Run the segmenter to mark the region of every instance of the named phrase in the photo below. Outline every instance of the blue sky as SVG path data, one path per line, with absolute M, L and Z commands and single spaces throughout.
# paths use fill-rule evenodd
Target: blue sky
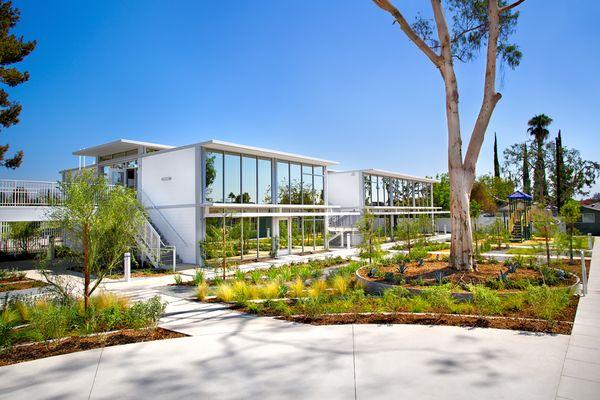
M 340 168 L 374 167 L 419 175 L 433 175 L 446 169 L 447 140 L 442 80 L 430 63 L 403 35 L 387 15 L 368 0 L 326 1 L 105 1 L 101 2 L 16 0 L 23 16 L 17 32 L 39 42 L 36 51 L 21 65 L 32 74 L 29 82 L 9 92 L 24 105 L 20 124 L 0 132 L 0 142 L 25 151 L 24 165 L 16 171 L 0 170 L 0 178 L 25 179 L 58 179 L 58 170 L 78 165 L 73 150 L 124 137 L 179 146 L 214 138 L 341 161 Z M 598 140 L 600 79 L 596 71 L 600 56 L 591 46 L 600 38 L 594 17 L 600 13 L 599 1 L 577 2 L 528 0 L 523 4 L 515 39 L 525 54 L 520 67 L 513 71 L 507 68 L 499 73 L 498 86 L 503 95 L 492 120 L 478 165 L 478 174 L 492 170 L 493 131 L 497 132 L 500 149 L 526 138 L 526 121 L 541 111 L 553 117 L 552 138 L 560 127 L 565 146 L 579 148 L 586 159 L 599 160 L 600 144 Z M 463 135 L 468 136 L 482 97 L 483 57 L 475 62 L 456 66 L 460 88 Z M 428 3 L 397 2 L 411 21 L 421 6 L 427 15 Z

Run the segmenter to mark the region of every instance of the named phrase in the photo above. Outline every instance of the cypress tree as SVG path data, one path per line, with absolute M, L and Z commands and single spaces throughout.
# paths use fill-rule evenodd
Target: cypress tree
M 496 134 L 495 132 L 494 141 L 494 175 L 496 178 L 500 178 L 500 166 L 498 157 L 497 140 Z
M 556 149 L 555 164 L 556 162 L 555 170 L 556 168 L 555 174 L 556 206 L 558 210 L 560 210 L 565 201 L 563 188 L 564 182 L 564 168 L 563 151 L 562 142 L 561 131 L 559 130 L 556 140 Z
M 523 177 L 522 175 L 523 191 L 527 194 L 531 194 L 531 182 L 529 173 L 528 152 L 527 147 L 527 143 L 524 143 L 523 146 Z

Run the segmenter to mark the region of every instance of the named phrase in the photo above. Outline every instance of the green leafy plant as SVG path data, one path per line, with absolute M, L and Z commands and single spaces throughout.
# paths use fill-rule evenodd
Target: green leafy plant
M 526 301 L 531 307 L 534 314 L 538 317 L 552 322 L 568 305 L 571 297 L 570 291 L 565 289 L 552 289 L 545 285 L 540 286 L 530 286 L 526 292 Z
M 478 313 L 482 315 L 498 315 L 501 311 L 501 300 L 499 296 L 492 290 L 484 286 L 480 285 L 471 285 L 469 289 L 471 291 L 473 298 L 473 303 Z

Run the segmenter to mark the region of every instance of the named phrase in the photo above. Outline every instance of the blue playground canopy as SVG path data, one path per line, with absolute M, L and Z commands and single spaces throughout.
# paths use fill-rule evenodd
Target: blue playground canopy
M 530 202 L 534 199 L 533 198 L 532 196 L 527 194 L 520 191 L 516 191 L 507 197 L 510 200 L 522 200 Z

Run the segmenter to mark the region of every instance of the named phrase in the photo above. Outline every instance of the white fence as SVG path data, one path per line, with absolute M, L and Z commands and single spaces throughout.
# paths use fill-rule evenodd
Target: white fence
M 63 196 L 58 182 L 39 181 L 7 180 L 3 179 L 0 182 L 0 206 L 30 206 L 51 205 L 62 204 Z
M 55 245 L 62 245 L 62 233 L 60 228 L 52 227 L 44 222 L 20 222 L 16 224 L 29 224 L 28 228 L 32 233 L 30 237 L 25 237 L 22 239 L 14 238 L 11 231 L 11 227 L 15 227 L 14 223 L 0 222 L 0 252 L 6 254 L 14 255 L 24 253 L 36 253 L 45 251 L 49 245 L 49 236 L 55 237 Z

